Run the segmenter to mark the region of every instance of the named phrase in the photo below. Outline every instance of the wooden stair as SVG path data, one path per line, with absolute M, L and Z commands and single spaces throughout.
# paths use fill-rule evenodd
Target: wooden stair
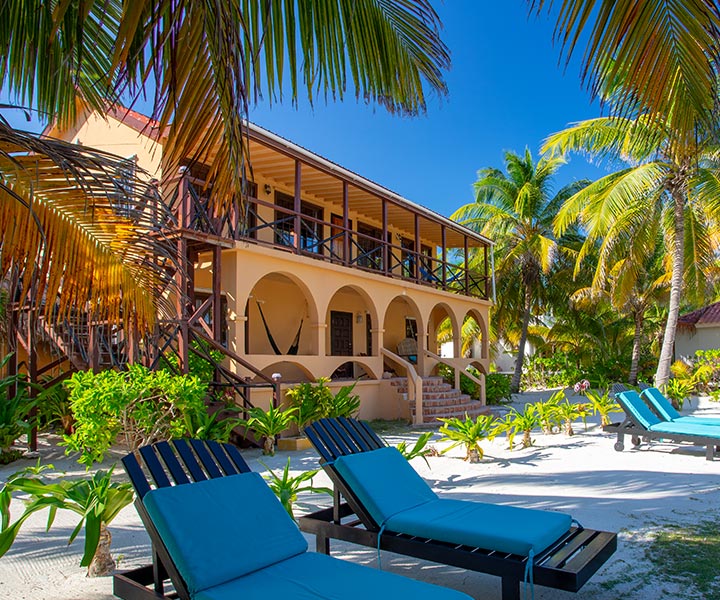
M 474 418 L 481 414 L 491 414 L 490 409 L 459 390 L 454 388 L 440 377 L 428 377 L 423 379 L 423 424 L 439 424 L 437 418 L 449 418 L 454 417 L 463 418 L 467 415 Z M 399 394 L 407 400 L 408 387 L 406 378 L 392 378 L 390 382 Z M 415 407 L 413 402 L 409 407 L 411 416 L 414 420 L 415 414 Z

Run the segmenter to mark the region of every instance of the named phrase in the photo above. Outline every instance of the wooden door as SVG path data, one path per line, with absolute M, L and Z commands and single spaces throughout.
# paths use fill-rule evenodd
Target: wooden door
M 338 311 L 331 311 L 331 330 L 330 334 L 331 340 L 331 356 L 353 356 L 353 345 L 352 341 L 353 333 L 353 313 Z

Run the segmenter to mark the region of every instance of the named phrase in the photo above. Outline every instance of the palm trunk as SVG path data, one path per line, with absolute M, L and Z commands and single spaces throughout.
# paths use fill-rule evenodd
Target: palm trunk
M 105 523 L 100 523 L 100 535 L 97 548 L 88 569 L 87 577 L 98 577 L 111 575 L 115 569 L 116 564 L 110 553 L 111 535 Z
M 641 310 L 638 310 L 635 314 L 635 325 L 633 343 L 630 370 L 628 380 L 631 385 L 637 385 L 640 353 L 640 345 L 642 337 L 643 318 L 643 314 Z
M 684 185 L 675 185 L 670 191 L 673 199 L 674 209 L 674 242 L 672 252 L 672 269 L 671 286 L 667 321 L 664 333 L 662 347 L 654 382 L 657 387 L 665 386 L 670 377 L 670 368 L 673 358 L 676 329 L 679 313 L 681 296 L 683 289 L 684 261 L 684 208 L 685 200 Z
M 531 312 L 531 304 L 530 291 L 528 287 L 525 288 L 525 308 L 521 332 L 521 337 L 519 342 L 518 351 L 513 377 L 511 381 L 510 388 L 510 393 L 518 393 L 520 389 L 526 342 Z

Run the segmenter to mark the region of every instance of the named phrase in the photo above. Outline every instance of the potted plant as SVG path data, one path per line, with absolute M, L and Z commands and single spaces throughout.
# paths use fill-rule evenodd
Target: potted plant
M 49 508 L 48 530 L 52 525 L 57 509 L 73 511 L 80 516 L 80 521 L 70 535 L 69 543 L 73 542 L 83 528 L 85 532 L 84 553 L 79 564 L 88 568 L 88 576 L 98 576 L 109 575 L 114 571 L 116 564 L 110 553 L 111 535 L 108 526 L 121 510 L 133 501 L 134 492 L 130 483 L 112 482 L 113 467 L 108 470 L 99 470 L 89 479 L 64 479 L 56 483 L 47 483 L 35 475 L 53 466 L 43 467 L 38 466 L 31 475 L 27 469 L 11 476 L 0 492 L 0 506 L 3 528 L 0 532 L 0 556 L 4 555 L 15 540 L 22 525 L 30 515 L 45 508 Z M 23 514 L 10 525 L 10 498 L 13 491 L 30 495 Z
M 444 435 L 441 441 L 453 441 L 453 444 L 443 451 L 446 452 L 459 445 L 464 445 L 466 449 L 466 455 L 465 460 L 471 463 L 478 463 L 482 458 L 484 454 L 480 442 L 485 439 L 491 437 L 493 429 L 492 428 L 493 417 L 488 415 L 480 415 L 474 420 L 466 415 L 465 420 L 454 417 L 446 419 L 440 418 L 443 424 L 438 431 Z

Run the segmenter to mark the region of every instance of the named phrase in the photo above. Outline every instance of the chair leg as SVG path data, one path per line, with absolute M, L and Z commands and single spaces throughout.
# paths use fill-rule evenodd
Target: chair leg
M 502 577 L 502 600 L 520 600 L 520 582 L 518 579 L 510 577 Z
M 714 456 L 715 447 L 714 444 L 707 444 L 706 449 L 706 460 L 711 461 L 713 460 Z
M 330 555 L 330 540 L 327 536 L 320 534 L 316 534 L 316 552 L 321 554 Z

